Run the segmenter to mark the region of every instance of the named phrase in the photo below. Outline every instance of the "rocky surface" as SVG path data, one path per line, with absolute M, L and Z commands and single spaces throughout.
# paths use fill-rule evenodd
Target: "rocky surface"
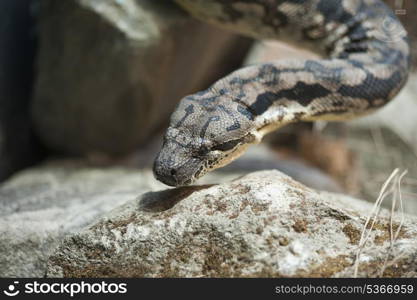
M 146 191 L 163 188 L 153 178 L 151 172 L 140 172 L 133 170 L 114 168 L 101 169 L 97 168 L 71 165 L 65 167 L 61 162 L 59 167 L 54 164 L 25 171 L 18 174 L 0 187 L 0 277 L 42 277 L 45 273 L 47 259 L 54 249 L 67 234 L 75 233 L 85 226 L 93 222 L 104 213 L 108 211 Z
M 30 125 L 29 108 L 28 110 L 32 87 L 32 78 L 35 49 L 34 23 L 31 13 L 31 4 L 35 1 L 29 0 L 23 0 L 19 1 L 11 0 L 1 0 L 0 5 L 0 126 L 0 181 L 2 181 L 15 171 L 25 167 L 35 162 L 40 156 L 39 147 L 34 138 Z
M 72 159 L 51 161 L 17 174 L 8 181 L 0 185 L 0 276 L 44 276 L 47 257 L 66 235 L 75 233 L 85 226 L 94 222 L 105 212 L 147 191 L 160 190 L 167 187 L 154 179 L 149 164 L 156 152 L 149 150 L 139 156 L 148 162 L 141 169 L 131 168 L 132 162 L 126 161 L 122 167 L 99 167 L 81 160 Z M 254 147 L 241 159 L 229 166 L 210 173 L 199 180 L 198 184 L 212 184 L 228 181 L 253 171 L 268 168 L 276 168 L 285 172 L 305 183 L 316 188 L 337 191 L 339 186 L 327 176 L 318 170 L 293 161 L 278 160 L 274 153 L 259 145 Z
M 88 155 L 93 154 L 119 155 L 129 153 L 148 140 L 157 129 L 164 125 L 179 99 L 191 92 L 205 88 L 213 81 L 238 67 L 250 45 L 250 41 L 191 19 L 170 1 L 69 0 L 65 1 L 43 0 L 39 19 L 40 45 L 37 64 L 38 71 L 32 112 L 38 134 L 49 148 L 68 153 Z
M 304 276 L 308 277 L 353 276 L 354 261 L 365 220 L 371 209 L 370 203 L 339 195 L 315 192 L 277 171 L 266 171 L 253 173 L 225 184 L 195 186 L 148 193 L 129 201 L 112 211 L 89 227 L 67 238 L 49 259 L 47 277 L 102 277 L 109 276 L 140 277 L 144 276 L 157 277 L 225 277 Z M 416 218 L 406 215 L 398 238 L 389 252 L 390 240 L 388 211 L 382 210 L 360 257 L 359 276 L 379 276 L 386 257 L 390 254 L 383 276 L 417 276 L 416 268 L 417 238 Z M 393 222 L 394 228 L 398 228 L 400 220 L 396 215 Z
M 22 277 L 57 276 L 188 276 L 351 276 L 354 257 L 364 220 L 370 210 L 370 204 L 340 195 L 314 191 L 276 171 L 255 172 L 237 180 L 243 164 L 251 164 L 250 156 L 241 160 L 241 165 L 223 172 L 212 172 L 199 181 L 199 186 L 165 190 L 165 186 L 155 181 L 149 169 L 140 170 L 114 167 L 100 168 L 73 161 L 57 161 L 19 173 L 0 186 L 0 277 Z M 380 268 L 389 243 L 387 212 L 383 211 L 363 257 L 362 276 L 375 276 Z M 404 252 L 399 265 L 391 265 L 387 270 L 386 276 L 414 276 L 409 269 L 408 259 L 410 251 L 415 251 L 412 239 L 415 235 L 412 219 L 407 217 L 395 250 Z M 219 182 L 229 182 L 217 186 Z M 324 184 L 330 181 L 321 179 Z

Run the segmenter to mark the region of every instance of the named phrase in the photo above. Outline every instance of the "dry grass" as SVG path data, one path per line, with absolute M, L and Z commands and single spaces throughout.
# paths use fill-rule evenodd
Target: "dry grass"
M 381 205 L 388 196 L 391 196 L 390 230 L 390 244 L 388 248 L 384 263 L 380 271 L 379 276 L 383 277 L 386 268 L 392 265 L 401 258 L 401 254 L 396 256 L 393 255 L 394 246 L 401 231 L 404 220 L 404 213 L 401 189 L 401 183 L 403 178 L 407 173 L 407 169 L 401 173 L 399 168 L 395 169 L 384 183 L 369 215 L 363 227 L 356 255 L 354 270 L 354 277 L 357 278 L 360 261 L 360 256 L 365 247 L 366 243 L 370 241 L 370 237 L 373 229 L 378 220 L 381 207 Z M 395 213 L 399 212 L 401 216 L 399 226 L 394 230 L 393 222 Z

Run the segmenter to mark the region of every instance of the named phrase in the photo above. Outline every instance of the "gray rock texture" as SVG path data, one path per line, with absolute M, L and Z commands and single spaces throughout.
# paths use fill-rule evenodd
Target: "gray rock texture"
M 154 179 L 150 168 L 134 169 L 125 167 L 95 167 L 80 160 L 49 161 L 42 166 L 26 170 L 17 174 L 8 181 L 0 185 L 0 277 L 6 276 L 13 277 L 31 277 L 44 276 L 47 258 L 66 235 L 76 233 L 85 226 L 93 223 L 104 213 L 111 209 L 148 191 L 165 189 L 165 186 Z M 331 180 L 319 171 L 293 162 L 280 161 L 263 147 L 259 145 L 254 147 L 241 159 L 230 167 L 221 169 L 210 173 L 199 181 L 199 184 L 212 184 L 220 182 L 226 182 L 244 174 L 267 167 L 275 167 L 286 172 L 299 180 L 319 189 L 323 188 L 331 190 L 338 187 Z M 155 151 L 147 154 L 143 153 L 142 158 L 147 157 L 148 162 L 152 162 Z M 263 156 L 265 160 L 252 160 Z
M 159 189 L 163 186 L 155 182 L 150 171 L 146 172 L 114 168 L 99 169 L 91 167 L 73 166 L 62 167 L 62 163 L 59 167 L 53 164 L 19 173 L 0 187 L 0 277 L 43 277 L 46 271 L 46 262 L 50 254 L 66 235 L 77 232 L 83 227 L 92 223 L 104 213 L 141 194 L 146 191 Z
M 239 179 L 219 185 L 193 186 L 148 193 L 129 201 L 112 211 L 89 227 L 67 238 L 49 259 L 47 277 L 99 277 L 112 276 L 135 277 L 251 277 L 301 276 L 306 277 L 353 276 L 354 263 L 362 228 L 371 209 L 370 203 L 335 194 L 319 193 L 304 186 L 277 171 L 264 171 L 250 174 Z M 388 256 L 383 276 L 416 276 L 417 231 L 415 218 L 406 215 L 398 238 L 390 250 L 389 211 L 382 210 L 359 259 L 359 276 L 379 276 Z M 396 215 L 393 221 L 394 228 L 398 228 L 400 220 Z
M 187 94 L 205 88 L 215 80 L 238 67 L 250 44 L 249 39 L 244 39 L 191 19 L 171 1 L 133 0 L 69 0 L 63 1 L 43 0 L 39 19 L 40 41 L 37 65 L 37 77 L 32 112 L 37 132 L 48 147 L 67 153 L 89 155 L 93 154 L 122 155 L 132 152 L 140 145 L 147 142 L 148 138 L 165 123 L 179 100 Z

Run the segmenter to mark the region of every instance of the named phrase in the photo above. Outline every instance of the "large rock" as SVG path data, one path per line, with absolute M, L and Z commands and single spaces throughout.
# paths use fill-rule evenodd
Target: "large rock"
M 362 228 L 371 209 L 369 203 L 343 196 L 316 192 L 276 171 L 265 171 L 251 174 L 231 182 L 212 186 L 194 186 L 149 193 L 129 201 L 111 212 L 90 227 L 65 239 L 63 243 L 50 258 L 47 277 L 102 277 L 109 276 L 138 277 L 146 276 L 155 277 L 210 277 L 251 276 L 255 277 L 274 276 L 353 276 L 354 263 Z M 359 259 L 359 276 L 379 276 L 387 257 L 388 259 L 383 276 L 417 276 L 415 255 L 417 248 L 415 241 L 417 234 L 416 219 L 406 215 L 398 239 L 393 242 L 393 247 L 389 251 L 390 243 L 388 211 L 382 210 Z M 400 220 L 396 215 L 392 227 L 398 228 Z
M 145 172 L 116 168 L 101 169 L 71 164 L 52 164 L 22 172 L 0 186 L 0 277 L 43 277 L 46 271 L 46 264 L 48 257 L 65 236 L 71 233 L 75 233 L 85 226 L 90 224 L 103 214 L 108 211 L 146 191 L 159 189 L 163 186 L 155 181 L 150 171 Z
M 121 167 L 95 167 L 80 160 L 63 160 L 48 162 L 40 166 L 18 173 L 8 181 L 0 185 L 0 277 L 22 277 L 44 276 L 47 258 L 67 234 L 74 234 L 84 227 L 97 221 L 100 216 L 109 210 L 148 191 L 162 190 L 165 186 L 154 179 L 150 168 L 136 169 Z M 226 182 L 254 170 L 265 167 L 277 167 L 304 182 L 318 188 L 325 188 L 329 190 L 337 190 L 337 186 L 328 178 L 318 171 L 296 162 L 274 161 L 274 157 L 262 147 L 255 147 L 241 159 L 230 166 L 208 174 L 199 180 L 199 184 L 212 184 L 220 182 Z M 140 156 L 151 161 L 156 152 L 152 152 L 148 155 L 144 152 Z M 264 157 L 265 161 L 253 160 L 253 157 Z
M 120 155 L 132 152 L 165 123 L 179 100 L 187 94 L 205 88 L 212 82 L 239 66 L 250 44 L 249 39 L 244 39 L 191 19 L 170 1 L 134 0 L 69 0 L 63 1 L 45 0 L 41 2 L 40 31 L 40 46 L 37 65 L 38 74 L 32 111 L 37 131 L 44 142 L 51 148 L 67 153 Z
M 28 109 L 32 87 L 33 67 L 35 48 L 34 23 L 30 10 L 33 0 L 2 0 L 0 3 L 0 181 L 2 181 L 15 171 L 33 163 L 39 158 L 40 154 L 39 147 L 35 140 L 31 130 L 29 113 Z

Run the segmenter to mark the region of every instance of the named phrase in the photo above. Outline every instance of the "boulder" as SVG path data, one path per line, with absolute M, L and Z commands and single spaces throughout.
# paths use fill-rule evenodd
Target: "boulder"
M 187 94 L 205 88 L 211 83 L 240 65 L 251 41 L 191 19 L 183 11 L 170 1 L 100 0 L 43 0 L 41 4 L 39 22 L 40 44 L 37 62 L 37 78 L 32 113 L 37 133 L 48 147 L 61 152 L 82 155 L 100 154 L 110 156 L 124 155 L 132 152 L 147 141 L 166 121 L 179 100 Z
M 373 205 L 366 202 L 337 194 L 320 193 L 308 188 L 277 171 L 260 171 L 223 184 L 193 186 L 148 193 L 127 202 L 109 213 L 87 228 L 66 238 L 49 259 L 47 271 L 47 277 L 292 277 L 348 277 L 354 274 L 356 257 L 363 227 Z M 403 221 L 397 214 L 392 217 L 393 228 L 399 232 L 397 239 L 390 240 L 390 226 L 389 211 L 382 209 L 358 258 L 358 276 L 375 276 L 404 277 L 416 276 L 417 230 L 415 217 L 405 215 Z
M 0 277 L 44 277 L 46 270 L 46 263 L 54 248 L 59 245 L 63 238 L 69 234 L 77 232 L 84 227 L 94 222 L 104 213 L 149 190 L 161 189 L 163 185 L 155 182 L 150 171 L 142 172 L 119 168 L 106 168 L 102 169 L 62 162 L 58 164 L 52 163 L 19 173 L 0 186 Z
M 132 163 L 126 162 L 128 166 L 112 167 L 101 167 L 95 166 L 82 160 L 67 159 L 47 162 L 40 166 L 32 168 L 17 174 L 0 186 L 0 277 L 36 277 L 45 275 L 47 258 L 67 234 L 73 234 L 93 223 L 106 212 L 139 195 L 149 191 L 161 190 L 166 186 L 154 179 L 150 168 L 135 169 L 128 167 Z M 316 188 L 324 188 L 330 190 L 337 190 L 336 184 L 319 171 L 299 163 L 282 160 L 277 161 L 275 157 L 263 147 L 258 146 L 253 148 L 241 159 L 229 166 L 208 174 L 198 181 L 198 184 L 215 184 L 219 182 L 226 182 L 255 170 L 267 167 L 275 167 Z M 149 153 L 141 153 L 140 157 L 147 158 L 149 162 L 153 161 L 154 152 Z M 252 159 L 255 157 L 265 157 L 263 161 Z

